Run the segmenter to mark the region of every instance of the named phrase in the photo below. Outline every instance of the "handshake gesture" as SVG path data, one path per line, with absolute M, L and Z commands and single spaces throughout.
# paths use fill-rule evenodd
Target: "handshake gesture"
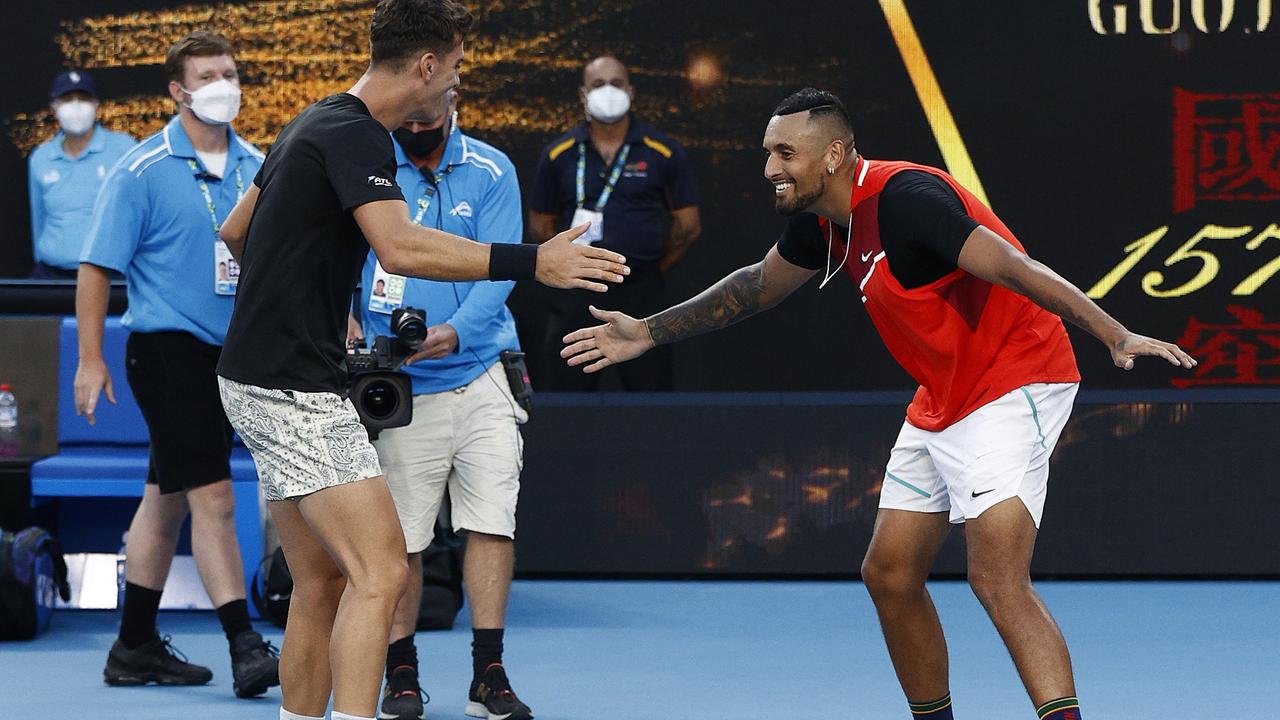
M 562 339 L 566 346 L 560 353 L 570 366 L 587 365 L 582 369 L 587 373 L 594 373 L 612 365 L 633 359 L 655 347 L 655 342 L 644 320 L 634 318 L 620 312 L 603 311 L 592 306 L 588 309 L 594 317 L 605 324 L 572 332 Z
M 536 280 L 550 287 L 565 289 L 579 288 L 599 292 L 607 292 L 607 283 L 621 283 L 630 270 L 625 264 L 625 257 L 612 251 L 587 245 L 573 244 L 574 240 L 580 236 L 591 226 L 587 222 L 558 234 L 539 246 L 537 253 Z

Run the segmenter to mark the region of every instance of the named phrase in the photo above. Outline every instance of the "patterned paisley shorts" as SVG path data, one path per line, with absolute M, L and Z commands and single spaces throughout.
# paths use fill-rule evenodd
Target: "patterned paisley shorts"
M 334 393 L 268 389 L 219 377 L 218 381 L 223 406 L 227 417 L 251 453 L 267 500 L 274 501 L 298 498 L 326 488 L 382 475 L 377 454 L 351 402 Z

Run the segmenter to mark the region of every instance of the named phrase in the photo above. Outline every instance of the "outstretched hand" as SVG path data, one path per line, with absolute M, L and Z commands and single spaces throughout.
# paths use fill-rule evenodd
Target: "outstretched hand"
M 592 306 L 588 309 L 596 319 L 604 321 L 604 325 L 581 329 L 568 334 L 562 339 L 566 346 L 559 354 L 566 359 L 571 367 L 591 363 L 582 369 L 587 373 L 595 373 L 609 366 L 636 358 L 656 346 L 645 322 L 620 312 L 603 311 Z
M 557 288 L 580 288 L 605 293 L 608 289 L 607 283 L 621 283 L 630 270 L 625 264 L 625 257 L 617 253 L 598 247 L 574 244 L 574 240 L 580 236 L 590 227 L 590 223 L 584 223 L 558 234 L 538 247 L 536 279 L 543 284 Z
M 1117 367 L 1127 370 L 1133 369 L 1135 359 L 1140 356 L 1149 356 L 1162 357 L 1174 365 L 1189 369 L 1197 366 L 1197 361 L 1176 345 L 1133 333 L 1128 333 L 1112 345 L 1110 349 L 1113 361 Z

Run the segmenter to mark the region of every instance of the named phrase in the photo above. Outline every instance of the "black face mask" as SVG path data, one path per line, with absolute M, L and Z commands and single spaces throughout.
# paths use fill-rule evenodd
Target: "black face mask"
M 412 132 L 402 127 L 393 131 L 393 137 L 409 155 L 419 158 L 426 158 L 444 142 L 447 123 L 440 127 L 418 132 Z

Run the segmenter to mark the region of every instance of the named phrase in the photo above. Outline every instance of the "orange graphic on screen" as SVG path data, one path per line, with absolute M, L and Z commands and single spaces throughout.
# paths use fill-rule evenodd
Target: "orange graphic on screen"
M 189 32 L 205 28 L 225 35 L 236 47 L 244 95 L 235 130 L 262 148 L 270 145 L 281 128 L 308 104 L 350 87 L 368 66 L 370 0 L 278 0 L 240 4 L 192 4 L 170 9 L 88 17 L 65 22 L 54 39 L 66 66 L 97 70 L 156 67 L 154 93 L 104 98 L 98 116 L 106 127 L 144 137 L 159 130 L 175 112 L 158 69 L 170 44 Z M 606 6 L 587 0 L 482 0 L 468 4 L 476 18 L 476 30 L 468 41 L 463 77 L 463 122 L 469 130 L 484 135 L 529 134 L 545 140 L 584 116 L 577 93 L 584 63 L 599 52 L 582 39 L 607 35 L 601 31 L 621 13 L 634 11 L 632 0 L 620 0 Z M 840 60 L 819 58 L 802 68 L 784 64 L 770 67 L 766 76 L 730 72 L 728 58 L 693 49 L 687 54 L 663 52 L 660 60 L 630 59 L 631 77 L 647 89 L 637 96 L 635 110 L 644 117 L 661 118 L 666 130 L 685 146 L 721 150 L 755 149 L 759 137 L 754 117 L 745 128 L 740 114 L 723 111 L 727 102 L 774 103 L 789 79 L 805 73 L 829 74 Z M 47 107 L 11 117 L 9 136 L 24 155 L 57 130 Z M 700 110 L 725 118 L 709 125 Z

